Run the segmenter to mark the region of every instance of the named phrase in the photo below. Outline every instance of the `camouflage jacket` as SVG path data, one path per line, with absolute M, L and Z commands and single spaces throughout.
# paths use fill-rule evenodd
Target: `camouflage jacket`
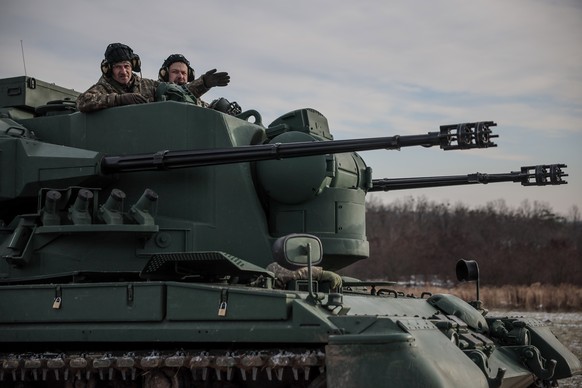
M 274 261 L 266 267 L 266 270 L 273 272 L 276 279 L 276 287 L 284 289 L 287 283 L 292 280 L 304 280 L 308 279 L 308 268 L 304 267 L 294 270 L 290 270 L 283 267 Z M 330 286 L 333 290 L 342 286 L 342 277 L 333 272 L 324 270 L 322 267 L 314 266 L 312 268 L 312 276 L 314 280 L 325 282 L 330 282 Z
M 117 106 L 117 102 L 115 97 L 117 94 L 132 93 L 138 93 L 144 96 L 150 103 L 155 101 L 156 90 L 161 82 L 140 77 L 134 73 L 131 82 L 126 86 L 120 84 L 111 78 L 102 76 L 95 85 L 91 86 L 88 90 L 78 96 L 77 101 L 77 108 L 82 112 L 90 112 L 100 110 L 106 108 Z M 198 98 L 210 89 L 203 85 L 202 79 L 200 78 L 190 83 L 186 84 L 187 89 L 196 97 L 196 104 L 200 106 L 209 106 Z

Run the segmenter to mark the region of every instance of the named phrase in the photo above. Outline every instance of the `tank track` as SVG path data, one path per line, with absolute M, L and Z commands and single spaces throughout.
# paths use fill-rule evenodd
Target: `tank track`
M 194 387 L 198 386 L 229 387 L 279 386 L 310 387 L 315 380 L 320 380 L 324 374 L 325 356 L 322 349 L 312 349 L 292 350 L 278 349 L 274 350 L 215 351 L 196 351 L 192 352 L 180 351 L 174 353 L 153 351 L 143 352 L 109 352 L 57 354 L 53 353 L 0 354 L 0 386 L 26 387 L 28 382 L 32 386 L 63 387 L 76 386 L 96 387 L 103 386 L 180 387 Z

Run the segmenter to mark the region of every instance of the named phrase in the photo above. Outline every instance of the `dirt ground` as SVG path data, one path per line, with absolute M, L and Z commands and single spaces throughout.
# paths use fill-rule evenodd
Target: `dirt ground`
M 582 312 L 572 313 L 556 313 L 534 312 L 504 312 L 492 311 L 488 315 L 502 315 L 532 317 L 545 322 L 550 322 L 552 331 L 560 341 L 566 345 L 581 361 L 582 359 Z M 559 381 L 559 387 L 574 388 L 582 387 L 582 375 L 578 375 L 571 378 Z

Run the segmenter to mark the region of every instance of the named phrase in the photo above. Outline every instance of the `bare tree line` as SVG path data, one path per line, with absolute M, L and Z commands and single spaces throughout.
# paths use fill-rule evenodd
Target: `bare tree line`
M 370 258 L 357 263 L 341 271 L 343 275 L 353 276 L 363 279 L 384 279 L 406 281 L 413 275 L 426 281 L 438 279 L 443 282 L 456 283 L 455 264 L 460 259 L 478 260 L 481 276 L 481 284 L 488 285 L 572 284 L 582 286 L 582 223 L 579 209 L 573 205 L 566 218 L 556 215 L 546 203 L 524 201 L 517 209 L 509 208 L 503 200 L 492 201 L 480 208 L 471 209 L 462 204 L 451 205 L 440 203 L 430 202 L 423 197 L 419 198 L 408 197 L 389 204 L 370 202 L 367 208 L 367 233 L 370 246 Z

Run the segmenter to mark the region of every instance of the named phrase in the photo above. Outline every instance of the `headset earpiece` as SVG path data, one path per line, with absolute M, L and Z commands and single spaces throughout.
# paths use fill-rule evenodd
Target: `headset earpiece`
M 108 77 L 111 76 L 111 71 L 112 71 L 111 67 L 109 63 L 106 59 L 103 59 L 100 67 L 103 75 L 108 76 Z
M 188 65 L 187 64 L 188 68 L 188 82 L 190 82 L 194 81 L 195 77 L 194 70 Z
M 159 71 L 158 76 L 159 80 L 166 82 L 170 81 L 169 80 L 169 71 L 168 67 L 161 67 Z
M 133 71 L 137 72 L 141 72 L 141 61 L 139 55 L 135 54 L 134 54 L 131 60 L 132 70 Z

